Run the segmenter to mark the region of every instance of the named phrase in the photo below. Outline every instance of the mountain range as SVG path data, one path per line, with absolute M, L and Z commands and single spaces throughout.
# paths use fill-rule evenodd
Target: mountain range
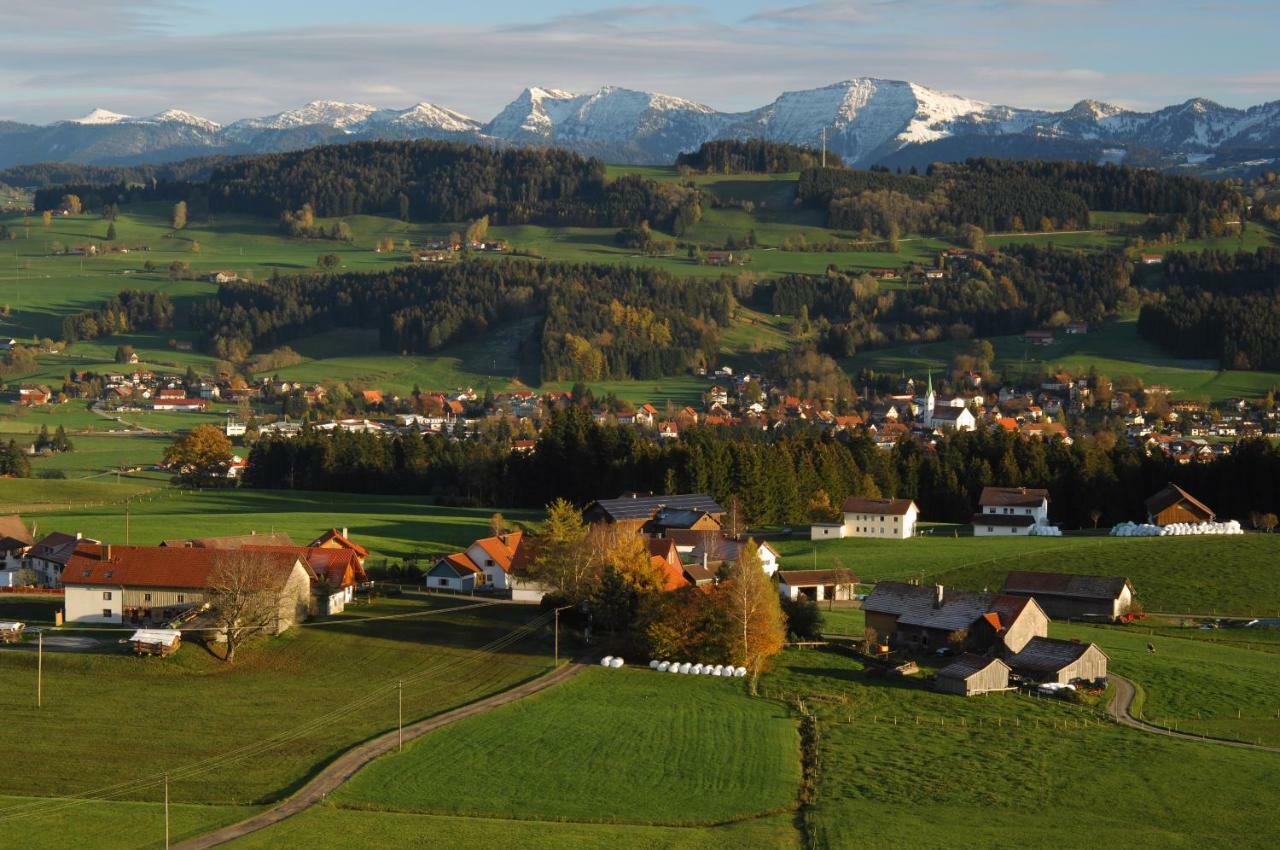
M 817 147 L 825 130 L 826 146 L 854 166 L 917 165 L 978 155 L 1117 160 L 1160 166 L 1255 164 L 1280 157 L 1280 100 L 1240 110 L 1199 98 L 1151 112 L 1139 112 L 1088 99 L 1060 112 L 990 104 L 903 81 L 860 78 L 812 89 L 783 93 L 767 105 L 746 112 L 726 113 L 680 97 L 607 86 L 586 94 L 536 87 L 528 88 L 487 123 L 442 106 L 423 102 L 405 109 L 386 109 L 359 103 L 315 101 L 300 108 L 223 125 L 175 108 L 143 118 L 97 109 L 84 117 L 43 126 L 0 121 L 0 167 L 52 161 L 107 165 L 170 161 L 196 156 L 266 153 L 335 142 L 374 139 L 445 139 L 503 145 L 552 145 L 619 163 L 663 164 L 713 138 L 760 138 Z

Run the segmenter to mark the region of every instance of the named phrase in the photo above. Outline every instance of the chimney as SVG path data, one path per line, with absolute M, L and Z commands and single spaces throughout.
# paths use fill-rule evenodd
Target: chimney
M 344 538 L 348 537 L 348 528 L 344 526 L 341 530 L 341 533 Z
M 82 533 L 78 531 L 77 531 L 75 535 L 75 539 L 78 541 L 82 539 Z
M 942 608 L 944 601 L 944 587 L 939 584 L 935 586 L 935 595 L 933 607 L 936 608 Z
M 108 543 L 104 543 L 102 551 L 103 551 L 103 560 L 111 560 L 111 545 Z

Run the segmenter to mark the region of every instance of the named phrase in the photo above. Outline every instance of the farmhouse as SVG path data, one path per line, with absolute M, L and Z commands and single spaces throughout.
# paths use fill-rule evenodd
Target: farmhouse
M 462 552 L 454 552 L 441 557 L 426 574 L 425 583 L 427 588 L 469 593 L 477 589 L 478 583 L 483 585 L 483 572 Z
M 938 671 L 934 681 L 934 688 L 940 692 L 966 696 L 970 696 L 1008 689 L 1010 668 L 1007 664 L 997 658 L 967 653 L 962 655 L 949 665 Z
M 980 512 L 972 517 L 974 536 L 1001 536 L 1029 534 L 1034 525 L 1048 525 L 1048 490 L 1019 487 L 988 487 L 983 488 L 979 501 Z
M 724 509 L 706 494 L 691 494 L 656 496 L 650 493 L 628 492 L 615 499 L 600 500 L 592 503 L 584 511 L 584 519 L 590 523 L 600 522 L 634 524 L 637 529 L 656 517 L 660 510 L 686 510 L 704 513 L 719 522 L 725 513 Z
M 1032 597 L 1049 616 L 1056 619 L 1098 618 L 1108 620 L 1117 620 L 1129 611 L 1133 598 L 1133 587 L 1127 578 L 1026 571 L 1014 571 L 1009 573 L 1001 590 L 1002 594 L 1021 597 Z
M 1191 523 L 1212 522 L 1215 517 L 1214 511 L 1192 496 L 1176 484 L 1170 483 L 1147 499 L 1145 505 L 1149 524 L 1164 526 L 1176 523 Z
M 30 571 L 27 556 L 34 542 L 31 534 L 18 515 L 0 516 L 0 587 L 10 587 L 31 584 L 35 579 L 35 575 Z
M 236 271 L 217 271 L 213 272 L 208 275 L 208 281 L 217 284 L 233 283 L 237 282 L 241 279 Z
M 65 614 L 67 623 L 138 624 L 164 622 L 205 603 L 218 569 L 232 555 L 225 550 L 209 549 L 97 545 L 81 543 L 64 568 L 61 581 L 65 591 Z M 270 569 L 273 582 L 271 590 L 279 596 L 277 616 L 271 631 L 277 634 L 306 618 L 310 611 L 311 572 L 297 553 L 268 551 L 254 554 Z
M 826 570 L 790 570 L 777 572 L 780 594 L 784 599 L 797 600 L 803 597 L 816 602 L 832 600 L 841 601 L 853 599 L 858 579 L 848 572 L 828 569 Z
M 691 559 L 715 570 L 722 564 L 734 562 L 744 547 L 753 547 L 765 573 L 771 576 L 778 570 L 779 554 L 767 541 L 759 541 L 749 538 L 745 541 L 737 541 L 725 538 L 721 533 L 706 533 L 688 552 Z
M 851 497 L 844 501 L 841 508 L 844 519 L 839 537 L 864 537 L 898 539 L 907 539 L 913 536 L 919 510 L 911 499 L 878 499 Z
M 52 397 L 52 393 L 49 387 L 42 385 L 36 385 L 34 386 L 23 386 L 19 388 L 19 404 L 25 406 L 41 406 L 49 404 Z
M 178 398 L 158 398 L 153 400 L 151 406 L 154 411 L 190 412 L 200 412 L 206 408 L 207 402 L 202 399 Z
M 1023 341 L 1029 344 L 1046 346 L 1055 343 L 1055 333 L 1051 330 L 1029 330 L 1023 333 Z
M 1105 682 L 1109 657 L 1094 644 L 1037 636 L 1029 641 L 1023 648 L 1007 659 L 1009 666 L 1013 672 L 1031 681 L 1065 684 L 1081 681 L 1093 683 Z
M 34 544 L 28 553 L 27 558 L 30 568 L 35 571 L 38 582 L 47 587 L 59 587 L 63 570 L 82 539 L 79 533 L 72 535 L 59 532 L 52 532 Z M 95 539 L 86 542 L 97 543 Z
M 515 601 L 540 602 L 548 589 L 522 576 L 523 567 L 532 556 L 530 543 L 521 530 L 477 540 L 463 551 L 451 553 L 440 558 L 427 573 L 424 580 L 426 588 L 468 593 L 478 591 L 502 595 Z
M 998 647 L 1010 652 L 1019 651 L 1031 638 L 1047 635 L 1049 618 L 1033 599 L 982 592 L 948 590 L 942 586 L 929 587 L 901 582 L 881 581 L 863 603 L 867 626 L 875 630 L 880 639 L 893 645 L 921 649 L 960 645 L 979 650 Z

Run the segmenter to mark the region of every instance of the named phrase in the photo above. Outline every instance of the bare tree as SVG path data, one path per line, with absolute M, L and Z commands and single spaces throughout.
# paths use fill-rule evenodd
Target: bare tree
M 1093 523 L 1093 527 L 1096 529 L 1102 516 L 1102 512 L 1099 508 L 1095 507 L 1090 510 L 1089 515 Z
M 246 550 L 227 550 L 218 554 L 209 578 L 209 589 L 206 598 L 212 609 L 213 622 L 225 633 L 226 649 L 224 661 L 234 663 L 237 647 L 246 639 L 277 624 L 280 618 L 286 583 L 281 574 L 280 557 L 276 554 Z
M 724 519 L 723 526 L 725 534 L 729 539 L 737 540 L 743 530 L 743 519 L 740 501 L 736 495 L 730 497 Z
M 494 512 L 489 521 L 490 528 L 493 536 L 499 537 L 505 532 L 506 524 L 505 519 L 500 512 Z

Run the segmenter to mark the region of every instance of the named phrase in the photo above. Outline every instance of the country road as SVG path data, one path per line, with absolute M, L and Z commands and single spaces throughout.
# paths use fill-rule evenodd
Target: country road
M 398 748 L 399 734 L 393 730 L 351 748 L 325 767 L 296 793 L 267 810 L 247 819 L 175 845 L 175 850 L 203 850 L 221 845 L 283 821 L 323 801 L 327 795 L 344 783 L 369 762 Z M 586 669 L 588 665 L 581 662 L 571 662 L 534 680 L 448 712 L 403 727 L 403 738 L 408 741 L 460 720 L 481 714 L 531 695 L 568 679 Z
M 1159 735 L 1193 741 L 1216 744 L 1238 748 L 1276 752 L 1280 752 L 1280 747 L 1272 747 L 1218 738 L 1207 737 L 1175 731 L 1151 724 L 1132 716 L 1130 710 L 1136 691 L 1132 681 L 1112 673 L 1109 678 L 1115 686 L 1115 691 L 1107 707 L 1108 712 L 1116 722 L 1122 725 Z

